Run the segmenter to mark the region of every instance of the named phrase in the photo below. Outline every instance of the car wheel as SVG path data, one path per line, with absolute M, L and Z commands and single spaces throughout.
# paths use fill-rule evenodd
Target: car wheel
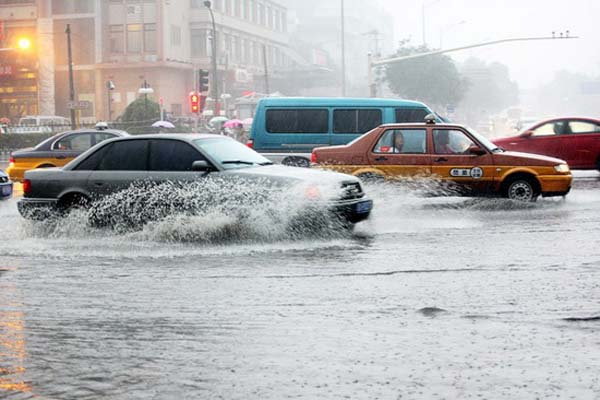
M 59 211 L 63 214 L 67 214 L 74 210 L 83 209 L 88 209 L 90 205 L 90 200 L 86 197 L 82 195 L 72 195 L 64 197 L 59 201 L 58 206 Z
M 358 178 L 364 182 L 367 183 L 378 183 L 383 182 L 385 178 L 381 175 L 376 173 L 363 173 L 356 176 Z
M 310 161 L 307 159 L 303 157 L 287 157 L 282 161 L 282 165 L 299 167 L 303 167 L 306 168 L 310 166 Z
M 54 168 L 55 166 L 56 165 L 48 164 L 44 164 L 37 167 L 38 168 Z
M 506 197 L 512 200 L 528 202 L 532 202 L 536 200 L 539 195 L 536 185 L 533 183 L 531 179 L 525 178 L 517 178 L 510 182 L 507 186 L 506 193 L 505 192 Z

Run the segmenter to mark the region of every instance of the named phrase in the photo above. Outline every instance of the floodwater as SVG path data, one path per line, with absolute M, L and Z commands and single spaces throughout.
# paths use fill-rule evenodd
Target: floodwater
M 421 196 L 400 187 L 381 185 L 367 188 L 377 207 L 370 221 L 358 225 L 353 234 L 332 231 L 303 237 L 279 235 L 261 225 L 276 223 L 268 219 L 251 221 L 259 227 L 233 239 L 211 234 L 231 223 L 227 215 L 213 214 L 190 219 L 171 219 L 132 231 L 92 229 L 76 213 L 56 224 L 30 223 L 19 218 L 15 199 L 0 203 L 0 398 L 31 399 L 241 399 L 326 398 L 330 399 L 541 398 L 600 399 L 600 177 L 596 172 L 579 174 L 567 199 L 540 199 L 536 204 L 517 204 L 504 200 Z

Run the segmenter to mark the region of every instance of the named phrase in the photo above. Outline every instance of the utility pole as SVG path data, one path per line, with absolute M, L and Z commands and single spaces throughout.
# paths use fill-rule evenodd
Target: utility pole
M 75 94 L 73 74 L 72 56 L 71 41 L 71 35 L 70 24 L 67 24 L 65 32 L 67 35 L 68 59 L 68 65 L 69 87 L 69 98 L 71 105 L 70 111 L 71 125 L 71 129 L 76 130 L 76 112 L 74 106 Z
M 269 83 L 268 74 L 267 49 L 265 44 L 263 44 L 263 58 L 265 77 L 265 88 L 267 96 L 270 94 Z
M 342 86 L 342 97 L 346 97 L 346 75 L 345 54 L 345 19 L 344 4 L 344 0 L 341 0 L 341 52 Z
M 217 45 L 216 26 L 213 11 L 211 5 L 211 1 L 205 0 L 204 3 L 205 7 L 208 8 L 210 15 L 212 23 L 212 75 L 212 83 L 211 83 L 213 102 L 214 100 L 214 110 L 213 115 L 214 117 L 218 116 L 218 103 L 219 99 L 218 88 L 218 81 L 217 58 Z

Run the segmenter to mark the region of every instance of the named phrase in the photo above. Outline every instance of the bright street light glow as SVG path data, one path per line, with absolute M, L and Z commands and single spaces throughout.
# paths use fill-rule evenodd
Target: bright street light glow
M 31 47 L 31 43 L 30 39 L 26 38 L 20 38 L 17 43 L 18 44 L 18 48 L 22 50 L 26 50 L 30 48 Z

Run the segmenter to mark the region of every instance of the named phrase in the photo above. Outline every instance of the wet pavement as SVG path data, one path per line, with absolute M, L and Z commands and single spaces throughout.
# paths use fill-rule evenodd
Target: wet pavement
M 87 399 L 209 398 L 213 399 L 352 398 L 384 399 L 441 398 L 600 398 L 600 176 L 595 172 L 577 173 L 573 191 L 565 198 L 540 199 L 536 204 L 519 204 L 504 200 L 420 196 L 397 186 L 379 185 L 368 188 L 377 205 L 371 220 L 358 226 L 353 234 L 329 234 L 292 239 L 274 236 L 203 242 L 203 234 L 230 223 L 225 216 L 212 215 L 187 221 L 169 220 L 138 231 L 121 233 L 89 228 L 82 217 L 75 214 L 55 225 L 22 221 L 16 210 L 16 199 L 0 202 L 0 398 Z

